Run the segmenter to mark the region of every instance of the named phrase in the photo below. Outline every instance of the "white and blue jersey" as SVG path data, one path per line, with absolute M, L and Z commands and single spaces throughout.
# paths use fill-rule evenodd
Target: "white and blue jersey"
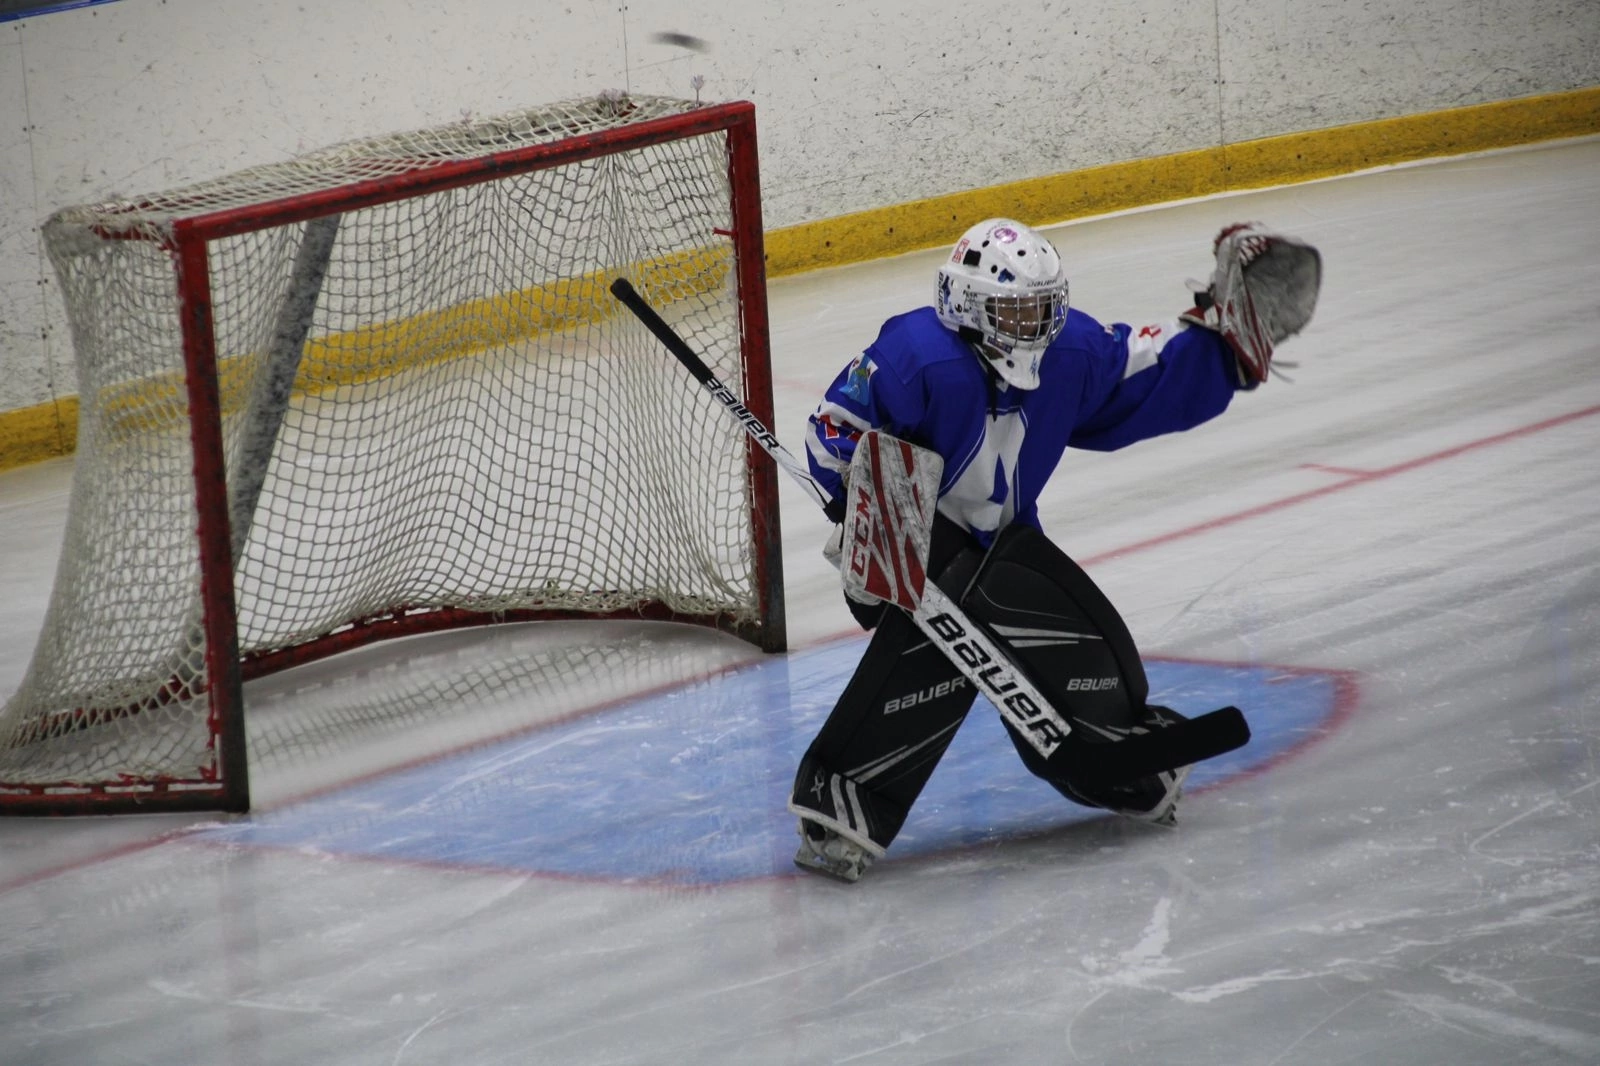
M 821 484 L 838 497 L 861 431 L 874 428 L 937 452 L 945 462 L 938 509 L 988 545 L 997 531 L 1015 520 L 1038 527 L 1037 499 L 1068 446 L 1106 451 L 1162 434 L 1186 430 L 1225 411 L 1239 384 L 1235 358 L 1221 337 L 1210 330 L 1184 327 L 1175 321 L 1135 331 L 1125 324 L 1105 326 L 1081 311 L 1070 309 L 1065 327 L 1043 358 L 1038 388 L 1014 389 L 993 375 L 966 341 L 940 323 L 932 307 L 890 318 L 875 341 L 836 378 L 810 420 L 807 449 L 810 468 Z

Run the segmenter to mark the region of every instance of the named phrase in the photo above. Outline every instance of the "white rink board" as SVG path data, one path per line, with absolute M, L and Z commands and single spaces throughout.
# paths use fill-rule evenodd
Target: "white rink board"
M 292 0 L 121 0 L 0 25 L 0 346 L 12 371 L 0 378 L 0 411 L 75 393 L 60 298 L 32 233 L 52 211 L 73 204 L 166 189 L 341 141 L 615 89 L 689 97 L 711 100 L 751 99 L 758 108 L 766 225 L 778 227 L 1006 182 L 1243 140 L 1600 84 L 1600 7 L 1582 0 L 1530 6 L 1517 0 L 1430 0 L 1394 8 L 1359 0 L 1202 5 L 1159 2 L 978 6 L 948 0 L 857 5 L 636 0 L 624 6 L 576 0 L 548 9 L 513 0 L 444 5 L 413 0 L 308 5 Z M 652 40 L 663 30 L 695 35 L 711 45 L 706 53 Z

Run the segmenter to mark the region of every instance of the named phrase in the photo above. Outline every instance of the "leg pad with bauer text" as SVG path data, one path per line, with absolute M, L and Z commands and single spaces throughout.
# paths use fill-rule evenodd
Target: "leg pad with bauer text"
M 973 685 L 900 609 L 885 609 L 856 671 L 801 762 L 790 803 L 792 812 L 833 829 L 879 856 L 898 833 L 910 809 L 977 696 Z M 957 525 L 942 517 L 935 519 L 928 571 L 949 596 L 959 599 L 984 557 L 977 543 Z
M 1025 766 L 1077 803 L 1136 813 L 1155 807 L 1174 787 L 1170 773 L 1111 783 L 1094 779 L 1096 748 L 1184 720 L 1172 710 L 1148 706 L 1148 683 L 1137 647 L 1119 613 L 1084 571 L 1040 531 L 1030 526 L 1012 525 L 1000 533 L 963 605 L 972 619 L 990 629 L 1073 727 L 1066 758 L 1043 759 L 1006 724 Z

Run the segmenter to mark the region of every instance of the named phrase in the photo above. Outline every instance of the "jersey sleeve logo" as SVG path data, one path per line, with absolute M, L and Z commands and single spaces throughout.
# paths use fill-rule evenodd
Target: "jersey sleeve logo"
M 877 368 L 869 353 L 864 353 L 852 361 L 845 375 L 845 380 L 840 390 L 842 395 L 862 405 L 867 405 L 870 392 L 870 380 Z

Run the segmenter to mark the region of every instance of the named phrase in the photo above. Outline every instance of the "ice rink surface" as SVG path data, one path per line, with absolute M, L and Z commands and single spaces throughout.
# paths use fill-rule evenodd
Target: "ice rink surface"
M 1149 662 L 1153 687 L 1192 711 L 1238 701 L 1258 732 L 1252 747 L 1198 782 L 1171 830 L 1084 814 L 1031 780 L 980 703 L 897 846 L 854 887 L 796 873 L 783 797 L 796 761 L 862 648 L 819 551 L 825 522 L 798 489 L 782 489 L 791 654 L 768 658 L 730 638 L 684 627 L 611 624 L 526 626 L 397 642 L 251 684 L 255 730 L 287 715 L 383 710 L 407 729 L 260 767 L 254 816 L 0 821 L 0 1061 L 12 1066 L 100 1064 L 875 1063 L 1491 1064 L 1600 1062 L 1600 182 L 1600 141 L 1589 140 L 1397 169 L 1081 222 L 1051 231 L 1071 270 L 1073 304 L 1105 321 L 1158 322 L 1184 309 L 1183 278 L 1206 275 L 1211 237 L 1223 223 L 1255 218 L 1319 244 L 1327 272 L 1317 319 L 1280 356 L 1299 364 L 1203 428 L 1108 455 L 1070 453 L 1040 507 L 1046 530 L 1087 568 L 1123 613 Z M 821 389 L 889 315 L 930 300 L 939 251 L 777 281 L 771 287 L 780 435 L 793 450 Z M 45 610 L 72 469 L 61 461 L 0 475 L 0 694 L 17 687 Z

